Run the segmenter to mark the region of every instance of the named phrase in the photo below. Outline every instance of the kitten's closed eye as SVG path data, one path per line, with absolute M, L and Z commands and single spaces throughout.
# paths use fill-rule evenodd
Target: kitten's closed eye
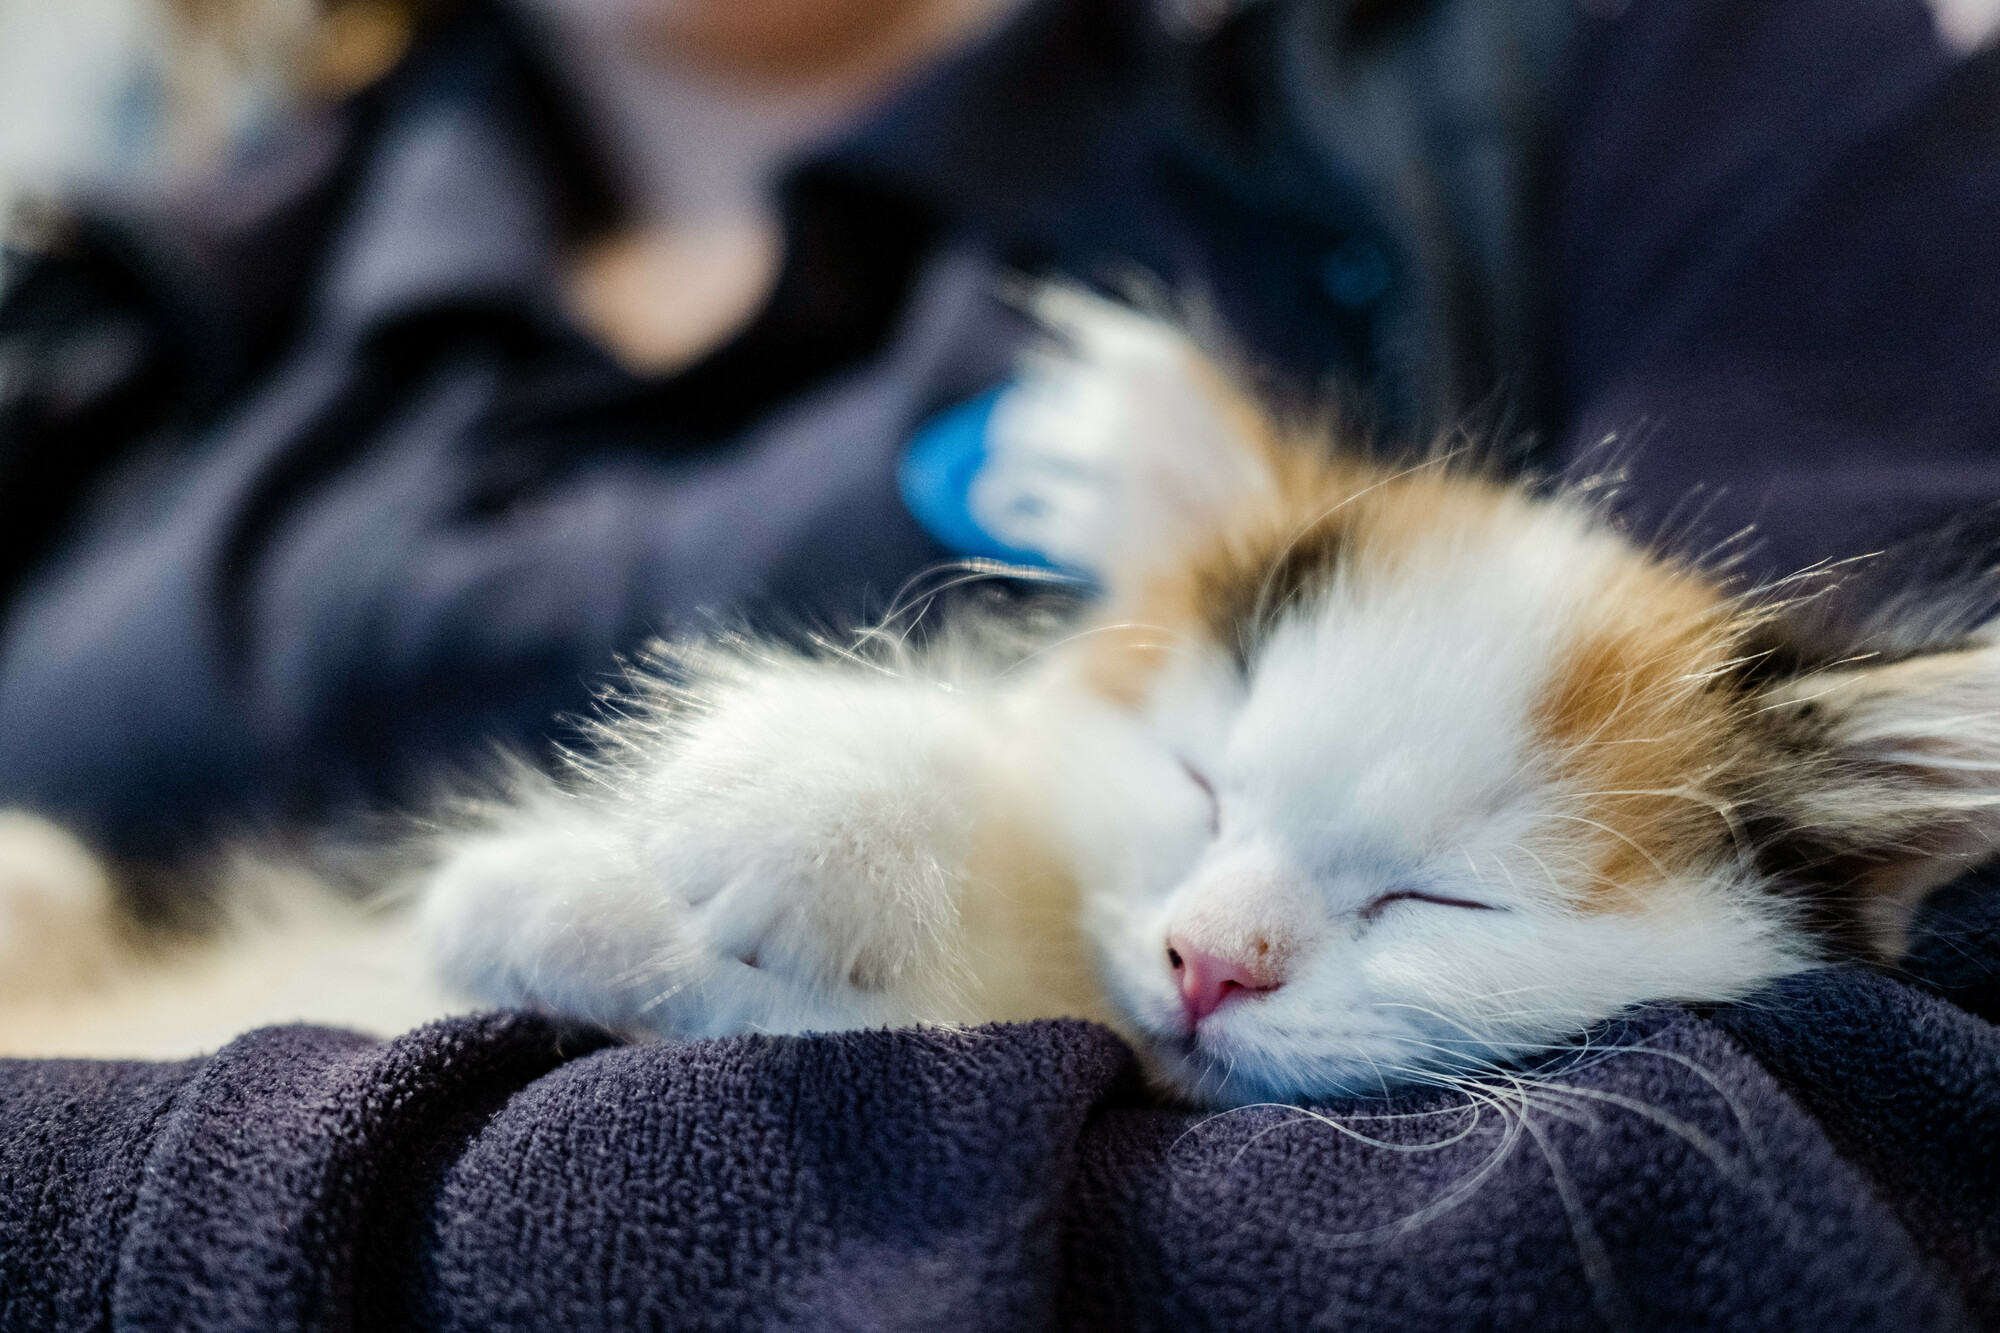
M 1209 813 L 1208 818 L 1209 831 L 1212 836 L 1220 832 L 1220 809 L 1218 795 L 1211 781 L 1199 770 L 1186 760 L 1182 758 L 1181 765 L 1188 776 L 1202 792 L 1207 800 Z
M 1361 909 L 1359 916 L 1364 922 L 1373 922 L 1390 906 L 1399 902 L 1416 902 L 1452 908 L 1487 911 L 1506 910 L 1492 904 L 1444 896 L 1413 890 L 1398 890 L 1379 895 Z

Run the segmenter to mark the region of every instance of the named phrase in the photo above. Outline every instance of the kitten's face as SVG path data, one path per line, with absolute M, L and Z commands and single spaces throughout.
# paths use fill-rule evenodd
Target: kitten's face
M 1178 847 L 1178 858 L 1128 864 L 1092 896 L 1114 1000 L 1146 1038 L 1162 1075 L 1204 1101 L 1237 1102 L 1359 1092 L 1552 1044 L 1633 1003 L 1664 998 L 1726 1001 L 1810 960 L 1790 910 L 1746 861 L 1719 804 L 1742 797 L 1763 754 L 1736 743 L 1745 710 L 1724 669 L 1734 646 L 1723 600 L 1691 576 L 1655 565 L 1575 512 L 1464 485 L 1415 483 L 1372 494 L 1330 522 L 1342 530 L 1315 545 L 1296 521 L 1242 534 L 1151 586 L 1126 617 L 1171 631 L 1113 649 L 1099 667 L 1157 745 L 1156 768 L 1180 765 L 1178 799 L 1149 801 L 1153 845 Z
M 1920 895 L 2000 849 L 2000 649 L 1990 631 L 1950 650 L 1881 665 L 1864 641 L 1821 654 L 1775 647 L 1765 615 L 1731 600 L 1701 574 L 1651 557 L 1580 509 L 1432 467 L 1400 473 L 1342 460 L 1325 439 L 1293 441 L 1174 330 L 1060 288 L 1037 303 L 1064 346 L 1029 369 L 1033 454 L 1098 480 L 1102 500 L 1068 545 L 1107 590 L 1101 621 L 1077 641 L 1079 678 L 1122 719 L 1072 750 L 1092 756 L 1063 799 L 1084 829 L 1073 853 L 1109 991 L 1165 1079 L 1202 1100 L 1230 1102 L 1355 1093 L 1536 1052 L 1640 1002 L 1729 1000 L 1838 951 L 1893 958 Z

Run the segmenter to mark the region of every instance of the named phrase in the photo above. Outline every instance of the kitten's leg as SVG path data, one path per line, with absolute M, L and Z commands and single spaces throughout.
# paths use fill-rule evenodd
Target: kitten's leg
M 987 790 L 990 746 L 1000 743 L 988 698 L 842 663 L 785 660 L 736 668 L 654 722 L 620 724 L 643 738 L 573 791 L 538 778 L 492 826 L 455 844 L 427 890 L 424 917 L 446 979 L 493 1003 L 543 1005 L 622 1028 L 690 1036 L 750 1030 L 795 1031 L 968 1018 L 961 1001 L 964 961 L 958 909 L 965 859 Z

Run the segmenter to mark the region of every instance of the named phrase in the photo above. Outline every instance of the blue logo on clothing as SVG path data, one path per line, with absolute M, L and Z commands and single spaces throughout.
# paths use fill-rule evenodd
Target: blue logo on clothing
M 906 506 L 922 527 L 948 549 L 963 557 L 982 558 L 1040 569 L 1060 569 L 1045 553 L 1012 545 L 993 535 L 973 516 L 969 502 L 973 486 L 989 460 L 988 431 L 996 408 L 1011 386 L 1004 386 L 942 411 L 918 429 L 899 468 L 899 485 Z

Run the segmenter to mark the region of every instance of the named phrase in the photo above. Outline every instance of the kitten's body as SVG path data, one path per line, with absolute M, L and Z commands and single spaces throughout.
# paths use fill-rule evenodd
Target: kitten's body
M 485 1002 L 550 1006 L 638 1033 L 684 1036 L 1084 1015 L 1120 1026 L 1171 1088 L 1220 1103 L 1361 1092 L 1538 1052 L 1637 1002 L 1737 1000 L 1773 978 L 1842 955 L 1893 958 L 1920 894 L 1990 852 L 2000 828 L 2000 652 L 1974 640 L 1891 664 L 1785 654 L 1777 609 L 1636 547 L 1588 510 L 1439 463 L 1399 472 L 1281 432 L 1185 341 L 1162 326 L 1069 293 L 1042 302 L 1064 345 L 1031 363 L 991 441 L 1012 475 L 1061 478 L 1060 548 L 1103 588 L 1073 616 L 967 611 L 919 647 L 880 631 L 814 654 L 747 640 L 665 647 L 602 727 L 602 752 L 559 780 L 524 772 L 472 829 L 447 840 L 420 921 L 445 978 Z
M 1913 897 L 1991 846 L 1990 701 L 2000 701 L 2000 662 L 1985 648 L 1887 668 L 1773 672 L 1768 609 L 1733 598 L 1700 572 L 1646 554 L 1584 509 L 1437 465 L 1399 472 L 1285 439 L 1181 339 L 1129 314 L 1059 294 L 1046 307 L 1070 349 L 1031 368 L 1016 447 L 1068 457 L 1096 489 L 1085 558 L 1105 595 L 1042 643 L 962 620 L 938 648 L 914 651 L 875 635 L 853 650 L 806 656 L 753 642 L 672 648 L 606 729 L 609 750 L 563 786 L 530 778 L 513 806 L 454 850 L 432 888 L 426 920 L 450 976 L 486 999 L 551 1005 L 628 1029 L 686 1036 L 1084 1014 L 1120 1025 L 1180 1091 L 1221 1103 L 1351 1092 L 1536 1051 L 1643 1000 L 1727 1001 L 1843 951 L 1893 956 Z

